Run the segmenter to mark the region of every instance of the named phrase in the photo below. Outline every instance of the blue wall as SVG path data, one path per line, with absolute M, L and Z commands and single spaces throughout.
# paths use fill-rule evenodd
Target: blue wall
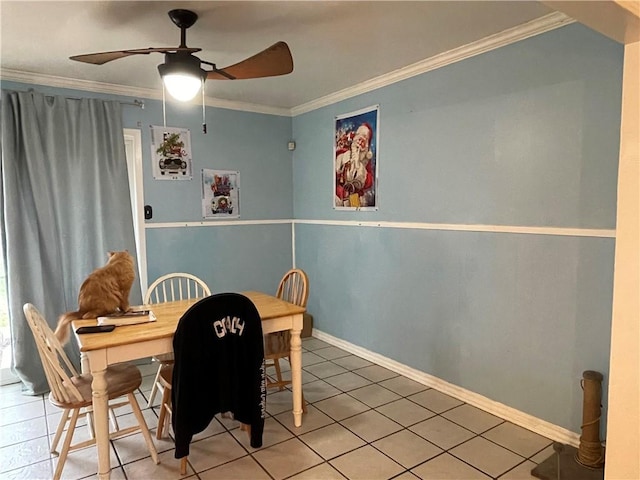
M 162 125 L 162 105 L 159 101 L 145 100 L 145 110 L 124 106 L 124 124 L 134 126 L 141 122 L 144 163 L 144 186 L 145 202 L 152 204 L 155 213 L 151 223 L 166 222 L 202 221 L 200 172 L 203 168 L 240 171 L 240 188 L 241 220 L 288 219 L 292 218 L 292 154 L 286 149 L 291 133 L 291 118 L 207 107 L 208 134 L 203 134 L 201 130 L 202 116 L 200 106 L 167 103 L 167 125 L 190 129 L 193 160 L 193 181 L 154 180 L 152 175 L 150 125 Z
M 616 195 L 623 47 L 580 25 L 574 24 L 294 118 L 293 129 L 297 147 L 294 157 L 294 216 L 306 220 L 349 220 L 599 229 L 615 229 Z M 567 429 L 579 433 L 582 413 L 581 372 L 592 369 L 605 373 L 605 393 L 609 354 L 614 245 L 613 238 L 364 227 L 310 222 L 296 225 L 296 261 L 310 276 L 309 310 L 314 316 L 315 328 Z M 380 104 L 378 211 L 339 211 L 332 209 L 332 153 L 334 116 Z

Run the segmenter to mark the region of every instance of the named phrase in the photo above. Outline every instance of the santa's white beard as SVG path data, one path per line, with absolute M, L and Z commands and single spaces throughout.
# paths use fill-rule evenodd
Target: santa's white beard
M 365 150 L 361 150 L 357 145 L 352 147 L 350 154 L 350 159 L 355 162 L 360 163 L 364 162 L 366 159 L 367 152 Z

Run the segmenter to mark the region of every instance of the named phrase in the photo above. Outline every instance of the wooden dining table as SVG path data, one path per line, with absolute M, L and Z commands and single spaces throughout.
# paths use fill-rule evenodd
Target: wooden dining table
M 172 352 L 172 340 L 179 320 L 189 307 L 199 300 L 193 299 L 154 304 L 143 307 L 151 310 L 157 321 L 141 324 L 116 327 L 112 332 L 104 333 L 74 334 L 80 348 L 83 372 L 90 372 L 93 377 L 92 385 L 94 425 L 98 455 L 98 479 L 109 479 L 110 473 L 108 403 L 106 392 L 105 370 L 110 365 Z M 291 350 L 290 354 L 293 397 L 293 408 L 294 426 L 299 427 L 302 423 L 302 381 L 301 340 L 300 335 L 303 325 L 303 315 L 305 308 L 292 304 L 268 294 L 254 291 L 240 292 L 251 299 L 257 309 L 262 320 L 263 334 L 287 330 L 291 331 Z M 82 326 L 97 325 L 97 319 L 84 319 L 73 321 L 73 331 Z

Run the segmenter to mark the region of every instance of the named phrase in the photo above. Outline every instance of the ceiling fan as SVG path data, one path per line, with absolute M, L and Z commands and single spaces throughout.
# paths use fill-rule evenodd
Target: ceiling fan
M 169 93 L 178 100 L 187 101 L 192 99 L 198 92 L 203 85 L 205 80 L 225 80 L 248 79 L 284 75 L 293 72 L 293 60 L 288 45 L 281 41 L 246 59 L 230 66 L 219 68 L 213 63 L 202 60 L 193 54 L 203 49 L 187 47 L 186 42 L 186 30 L 196 22 L 198 15 L 190 10 L 180 9 L 174 9 L 167 13 L 175 25 L 180 28 L 180 45 L 176 47 L 167 47 L 135 49 L 95 53 L 71 56 L 71 60 L 98 65 L 104 64 L 111 61 L 133 55 L 144 55 L 152 53 L 165 53 L 165 63 L 158 65 L 158 70 Z M 203 65 L 210 67 L 204 70 Z

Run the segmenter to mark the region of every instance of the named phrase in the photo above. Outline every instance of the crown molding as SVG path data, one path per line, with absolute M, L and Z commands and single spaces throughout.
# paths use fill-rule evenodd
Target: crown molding
M 560 12 L 555 12 L 534 20 L 487 37 L 474 42 L 434 56 L 384 75 L 371 79 L 353 87 L 347 88 L 312 101 L 292 108 L 290 113 L 294 117 L 385 86 L 422 74 L 507 45 L 574 23 L 575 20 Z
M 205 97 L 205 105 L 213 107 L 273 115 L 294 117 L 347 99 L 463 60 L 573 23 L 575 20 L 560 12 L 555 12 L 529 22 L 503 31 L 477 41 L 437 55 L 389 73 L 292 108 L 283 108 Z M 109 94 L 130 97 L 138 97 L 161 100 L 162 96 L 159 90 L 75 79 L 3 68 L 0 68 L 0 79 L 9 81 Z
M 163 100 L 161 90 L 127 86 L 102 82 L 90 81 L 36 73 L 4 68 L 0 68 L 0 80 L 53 87 L 130 97 L 138 97 L 149 99 Z M 291 116 L 291 109 L 266 106 L 256 104 L 205 97 L 205 105 L 213 107 L 256 113 L 284 116 Z M 200 104 L 198 100 L 193 100 L 193 104 Z

